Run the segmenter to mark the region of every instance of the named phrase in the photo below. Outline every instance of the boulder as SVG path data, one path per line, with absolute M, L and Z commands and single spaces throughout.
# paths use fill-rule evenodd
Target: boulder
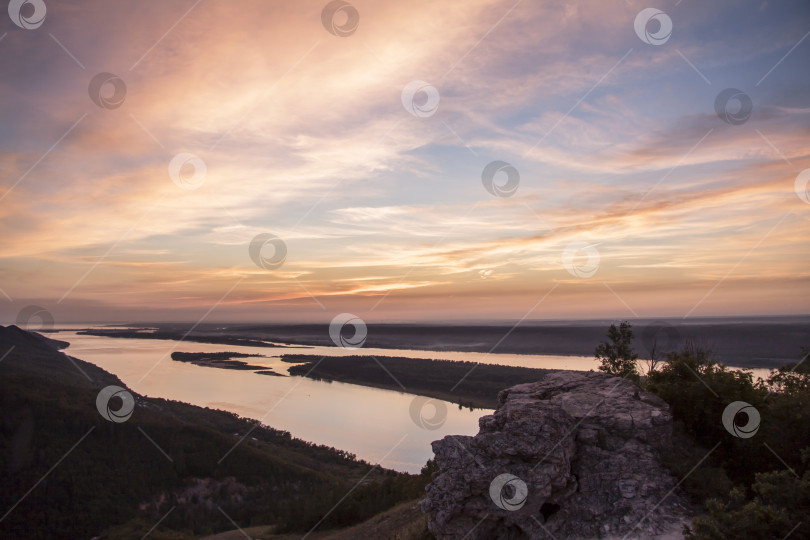
M 428 526 L 437 539 L 602 538 L 677 538 L 687 515 L 685 501 L 676 488 L 676 481 L 659 460 L 671 442 L 672 418 L 667 403 L 628 380 L 601 373 L 562 371 L 547 375 L 542 381 L 515 386 L 500 392 L 497 411 L 480 419 L 477 436 L 448 436 L 432 443 L 439 471 L 430 483 L 421 507 L 428 517 Z

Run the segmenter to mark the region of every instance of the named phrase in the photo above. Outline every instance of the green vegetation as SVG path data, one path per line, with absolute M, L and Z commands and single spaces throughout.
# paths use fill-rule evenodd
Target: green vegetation
M 318 531 L 355 526 L 338 534 L 385 530 L 380 516 L 401 515 L 402 522 L 416 530 L 423 526 L 412 502 L 421 495 L 436 465 L 430 460 L 418 476 L 377 469 L 346 452 L 305 442 L 232 414 L 159 399 L 136 396 L 137 406 L 131 420 L 121 424 L 109 423 L 96 412 L 95 399 L 101 387 L 122 382 L 97 367 L 57 352 L 51 341 L 15 329 L 0 327 L 0 352 L 16 347 L 0 364 L 0 454 L 7 458 L 0 463 L 0 516 L 15 507 L 0 523 L 0 538 L 46 538 L 57 537 L 141 538 L 161 517 L 166 516 L 149 537 L 178 540 L 235 529 L 223 511 L 241 527 L 269 526 L 274 533 L 303 533 L 318 524 Z M 743 538 L 810 538 L 810 388 L 810 363 L 804 350 L 799 360 L 775 370 L 767 380 L 754 381 L 750 371 L 728 369 L 704 348 L 687 342 L 638 381 L 644 388 L 668 401 L 675 421 L 674 445 L 663 457 L 684 491 L 706 508 L 685 531 L 691 539 L 716 540 Z M 285 356 L 291 374 L 398 390 L 419 394 L 477 407 L 495 408 L 500 389 L 542 378 L 547 370 L 407 358 Z M 624 323 L 611 326 L 606 341 L 595 350 L 605 372 L 637 378 L 632 326 Z M 739 400 L 755 408 L 761 419 L 759 429 L 747 439 L 730 434 L 721 419 L 728 405 Z M 736 420 L 738 427 L 748 421 L 743 411 Z M 225 362 L 233 356 L 210 358 Z M 398 514 L 385 514 L 396 506 Z
M 454 402 L 462 406 L 493 409 L 498 406 L 497 397 L 501 390 L 519 384 L 541 380 L 551 370 L 474 363 L 470 362 L 394 357 L 349 356 L 345 357 L 321 357 L 310 355 L 284 355 L 280 358 L 287 363 L 304 363 L 290 367 L 289 373 L 319 380 L 338 381 L 412 393 Z
M 693 352 L 691 356 L 680 355 L 680 362 L 690 362 L 704 380 L 719 396 L 713 400 L 701 400 L 704 407 L 703 415 L 689 421 L 683 420 L 697 414 L 696 404 L 686 405 L 687 396 L 673 399 L 673 411 L 696 442 L 705 448 L 714 439 L 722 442 L 711 458 L 708 479 L 722 483 L 711 486 L 709 482 L 695 494 L 710 496 L 707 505 L 708 514 L 695 519 L 689 534 L 691 538 L 720 540 L 726 538 L 786 538 L 810 538 L 810 525 L 806 522 L 810 509 L 810 393 L 807 389 L 810 375 L 805 361 L 787 365 L 772 373 L 766 381 L 753 382 L 750 373 L 728 371 L 724 366 L 705 360 L 695 365 Z M 751 438 L 735 438 L 721 427 L 715 435 L 708 423 L 713 413 L 722 414 L 721 406 L 734 401 L 744 401 L 754 406 L 761 417 L 760 429 Z M 657 383 L 659 390 L 668 385 L 659 379 Z M 689 389 L 692 397 L 699 396 L 693 389 Z M 721 425 L 714 416 L 714 426 Z
M 634 335 L 630 323 L 622 322 L 618 328 L 614 323 L 610 327 L 608 333 L 608 340 L 597 346 L 595 352 L 596 359 L 600 361 L 600 370 L 609 374 L 638 380 L 636 363 L 638 356 L 633 349 L 632 343 Z
M 715 359 L 710 351 L 687 341 L 678 351 L 669 354 L 659 369 L 651 370 L 641 383 L 644 388 L 662 397 L 670 406 L 675 421 L 674 446 L 665 457 L 665 462 L 682 482 L 682 487 L 692 498 L 705 504 L 706 514 L 694 519 L 692 525 L 685 531 L 688 537 L 702 540 L 753 539 L 810 538 L 810 524 L 806 518 L 810 513 L 810 361 L 806 361 L 808 351 L 804 350 L 799 360 L 773 371 L 768 379 L 754 381 L 750 371 L 730 369 Z M 632 331 L 629 324 L 624 323 L 618 328 L 611 326 L 608 342 L 597 348 L 597 356 L 603 352 L 603 371 L 626 376 L 631 367 L 635 373 L 635 355 L 632 350 Z M 750 437 L 736 437 L 722 423 L 723 412 L 732 402 L 744 402 L 754 407 L 760 418 L 759 428 Z M 733 425 L 742 426 L 750 421 L 746 412 L 739 412 Z
M 751 538 L 792 538 L 801 539 L 810 537 L 807 530 L 807 517 L 810 513 L 810 472 L 806 467 L 802 478 L 787 470 L 756 474 L 756 481 L 750 486 L 751 499 L 746 488 L 736 487 L 726 499 L 711 499 L 707 504 L 708 516 L 696 518 L 688 537 L 704 539 Z
M 799 363 L 786 365 L 779 368 L 772 373 L 768 380 L 769 386 L 775 391 L 784 394 L 794 395 L 810 391 L 810 361 L 807 360 L 810 355 L 810 350 L 804 348 L 802 358 Z
M 427 519 L 419 507 L 418 501 L 414 500 L 400 504 L 388 510 L 376 515 L 360 524 L 348 528 L 325 531 L 316 530 L 305 538 L 311 540 L 355 540 L 359 539 L 388 540 L 435 540 L 433 535 L 427 530 Z M 272 530 L 267 527 L 260 526 L 238 530 L 238 529 L 199 539 L 203 540 L 245 540 L 246 535 L 253 539 L 274 540 L 302 540 L 302 534 L 287 534 L 273 535 Z
M 101 387 L 111 384 L 124 385 L 113 376 L 87 362 L 75 361 L 93 382 L 84 377 L 68 358 L 44 343 L 29 342 L 20 330 L 0 327 L 0 351 L 15 347 L 0 364 L 0 480 L 0 518 L 0 538 L 140 538 L 166 514 L 150 538 L 188 538 L 235 528 L 219 507 L 240 526 L 272 525 L 277 532 L 306 532 L 324 518 L 317 530 L 350 526 L 420 495 L 428 480 L 425 476 L 403 474 L 373 467 L 346 452 L 292 438 L 289 433 L 268 428 L 232 414 L 171 401 L 135 396 L 137 404 L 131 419 L 119 424 L 108 422 L 97 412 L 95 400 Z

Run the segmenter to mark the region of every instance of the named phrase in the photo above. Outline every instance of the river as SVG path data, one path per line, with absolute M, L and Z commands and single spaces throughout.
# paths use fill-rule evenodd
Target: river
M 578 357 L 390 349 L 286 346 L 272 348 L 196 343 L 187 341 L 91 336 L 77 334 L 78 327 L 61 329 L 50 336 L 71 343 L 65 353 L 96 365 L 118 376 L 129 388 L 142 395 L 180 401 L 200 406 L 226 410 L 261 422 L 274 428 L 289 431 L 294 437 L 348 451 L 360 458 L 387 468 L 415 473 L 432 457 L 431 442 L 450 434 L 473 435 L 478 432 L 478 419 L 490 411 L 461 409 L 455 404 L 437 400 L 439 409 L 446 409 L 446 419 L 435 430 L 419 426 L 419 412 L 414 420 L 411 412 L 414 396 L 406 393 L 335 382 L 316 381 L 301 377 L 283 377 L 260 375 L 253 372 L 205 367 L 171 360 L 171 352 L 219 352 L 228 351 L 266 356 L 239 359 L 286 375 L 290 364 L 280 361 L 281 354 L 304 354 L 322 356 L 363 355 L 442 359 L 552 369 L 596 369 L 597 365 L 593 357 Z M 421 411 L 422 418 L 431 419 L 435 416 L 434 405 L 428 404 Z M 756 375 L 766 375 L 768 370 L 754 370 Z

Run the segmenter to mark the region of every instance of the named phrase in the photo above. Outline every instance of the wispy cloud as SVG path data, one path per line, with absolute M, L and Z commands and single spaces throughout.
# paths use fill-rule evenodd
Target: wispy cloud
M 0 65 L 2 95 L 0 241 L 3 287 L 17 302 L 34 301 L 51 306 L 70 289 L 57 314 L 64 318 L 190 318 L 244 276 L 245 280 L 218 311 L 223 317 L 322 318 L 321 301 L 328 310 L 369 310 L 388 294 L 370 316 L 382 318 L 507 317 L 522 315 L 526 297 L 562 284 L 543 305 L 545 316 L 592 316 L 599 301 L 605 314 L 627 310 L 600 282 L 608 282 L 635 311 L 652 315 L 685 312 L 733 266 L 732 274 L 701 308 L 703 313 L 803 312 L 808 285 L 806 227 L 810 209 L 794 192 L 795 175 L 810 165 L 807 42 L 774 67 L 805 33 L 810 8 L 745 2 L 682 3 L 668 9 L 676 31 L 662 47 L 641 42 L 632 28 L 637 9 L 625 3 L 568 2 L 564 4 L 481 0 L 459 3 L 355 3 L 362 17 L 357 33 L 343 39 L 327 33 L 320 23 L 321 2 L 202 3 L 127 5 L 85 0 L 48 6 L 47 28 L 26 32 L 3 19 Z M 283 267 L 271 273 L 255 267 L 248 254 L 250 240 L 264 231 L 280 236 L 289 250 Z M 520 186 L 512 198 L 494 198 L 482 187 L 481 170 L 494 159 L 508 161 L 520 172 Z M 589 281 L 566 272 L 560 253 L 573 241 L 591 242 L 601 253 L 600 271 Z M 755 104 L 749 121 L 729 126 L 714 113 L 716 95 L 729 86 L 747 92 Z M 88 81 L 104 70 L 126 82 L 126 99 L 119 109 L 103 110 L 88 98 Z M 401 104 L 401 89 L 415 79 L 435 86 L 441 97 L 435 116 L 412 117 Z M 195 190 L 183 190 L 169 177 L 169 161 L 180 152 L 192 152 L 206 163 L 205 181 Z M 12 319 L 16 303 L 1 306 Z M 763 235 L 790 213 L 759 245 Z M 61 140 L 71 124 L 87 116 Z

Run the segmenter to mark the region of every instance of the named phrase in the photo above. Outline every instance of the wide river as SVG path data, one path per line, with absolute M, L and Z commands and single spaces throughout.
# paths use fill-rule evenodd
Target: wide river
M 79 335 L 76 328 L 64 329 L 50 336 L 71 343 L 65 353 L 94 364 L 118 376 L 129 388 L 142 395 L 181 401 L 200 406 L 226 410 L 261 422 L 274 428 L 289 431 L 294 437 L 348 451 L 369 462 L 400 471 L 417 472 L 433 456 L 430 443 L 449 434 L 474 435 L 478 430 L 478 419 L 491 411 L 462 409 L 450 402 L 440 402 L 439 409 L 446 408 L 446 420 L 434 430 L 419 426 L 419 416 L 430 421 L 435 415 L 434 405 L 428 404 L 413 415 L 411 411 L 415 396 L 406 393 L 335 382 L 316 381 L 296 376 L 267 376 L 245 371 L 211 368 L 170 360 L 171 352 L 234 352 L 265 355 L 261 357 L 237 359 L 286 375 L 290 365 L 279 360 L 281 354 L 302 354 L 324 356 L 363 355 L 463 360 L 483 363 L 555 369 L 595 370 L 598 366 L 593 357 L 445 352 L 398 349 L 343 349 L 336 347 L 253 347 L 135 338 L 119 338 Z

